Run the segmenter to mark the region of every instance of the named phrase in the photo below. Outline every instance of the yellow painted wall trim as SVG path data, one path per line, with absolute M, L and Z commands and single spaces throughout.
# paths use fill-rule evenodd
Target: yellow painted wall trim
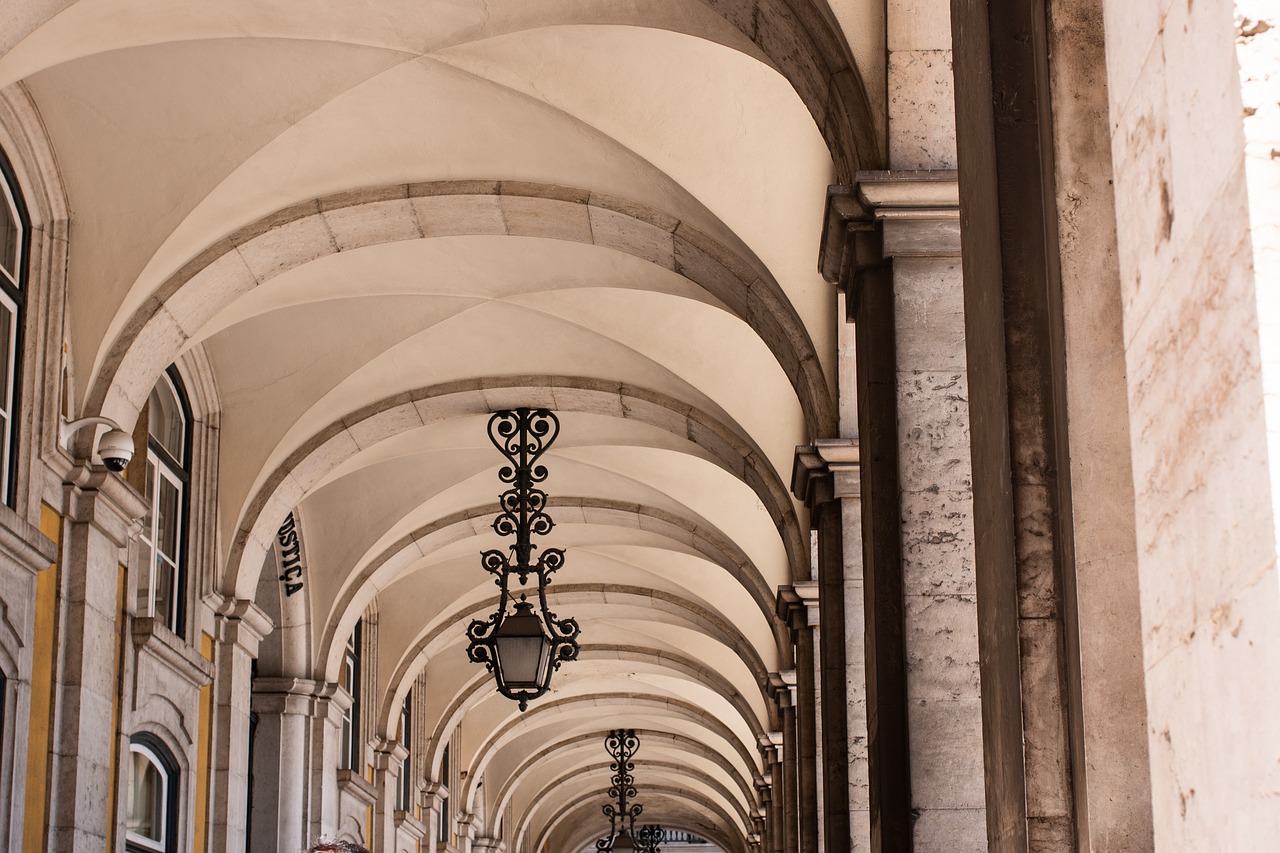
M 37 579 L 31 686 L 31 702 L 28 737 L 28 756 L 24 810 L 23 853 L 41 853 L 45 848 L 48 814 L 49 769 L 53 697 L 58 625 L 59 565 L 56 560 L 48 570 L 38 574 Z M 59 560 L 62 552 L 62 518 L 52 507 L 41 503 L 40 531 L 57 544 Z
M 121 736 L 120 719 L 120 707 L 123 695 L 123 679 L 127 616 L 126 594 L 127 590 L 127 568 L 123 565 L 118 565 L 118 587 L 117 591 L 118 613 L 116 626 L 117 640 L 114 681 L 116 688 L 113 696 L 111 731 L 113 740 L 109 766 L 110 768 L 106 835 L 108 852 L 115 849 L 116 813 L 119 792 L 118 767 Z
M 374 848 L 375 844 L 373 832 L 373 816 L 374 810 L 371 804 L 366 807 L 366 833 L 367 845 L 370 849 Z
M 211 684 L 207 684 L 199 690 L 199 708 L 197 738 L 197 758 L 195 775 L 195 803 L 193 849 L 197 853 L 205 853 L 208 824 L 208 793 L 210 785 L 211 723 L 213 711 L 213 690 Z M 214 641 L 211 635 L 201 632 L 200 653 L 203 658 L 212 662 L 214 654 Z

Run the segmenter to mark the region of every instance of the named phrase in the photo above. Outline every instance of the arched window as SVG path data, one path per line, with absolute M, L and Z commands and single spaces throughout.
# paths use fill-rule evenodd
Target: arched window
M 351 706 L 344 712 L 341 730 L 341 743 L 340 768 L 359 771 L 362 763 L 362 747 L 359 736 L 360 714 L 360 688 L 362 619 L 357 621 L 345 648 L 341 678 L 341 683 L 344 689 L 351 697 Z
M 412 805 L 413 782 L 412 773 L 413 761 L 412 751 L 413 749 L 411 733 L 412 715 L 411 705 L 413 692 L 411 688 L 406 696 L 402 707 L 400 721 L 400 741 L 407 753 L 401 764 L 397 808 L 402 811 L 409 812 Z
M 147 439 L 147 452 L 144 491 L 150 508 L 140 538 L 143 556 L 139 592 L 139 613 L 157 619 L 176 634 L 182 635 L 185 615 L 186 571 L 185 541 L 186 496 L 189 479 L 190 429 L 191 419 L 183 390 L 175 369 L 171 367 L 155 386 L 149 398 L 145 412 Z
M 177 834 L 178 768 L 171 754 L 158 739 L 146 734 L 133 737 L 130 744 L 130 757 L 126 810 L 126 849 L 132 853 L 172 853 L 179 849 Z
M 449 799 L 447 795 L 440 798 L 437 840 L 442 843 L 448 844 L 451 840 L 452 830 L 452 822 L 449 807 Z M 451 782 L 450 775 L 450 760 L 449 747 L 447 744 L 443 751 L 441 767 L 441 781 L 447 788 Z
M 15 174 L 6 155 L 0 149 L 0 363 L 0 484 L 0 501 L 12 506 L 17 469 L 15 463 L 17 434 L 16 423 L 21 372 L 21 347 L 30 237 L 30 221 L 18 187 Z

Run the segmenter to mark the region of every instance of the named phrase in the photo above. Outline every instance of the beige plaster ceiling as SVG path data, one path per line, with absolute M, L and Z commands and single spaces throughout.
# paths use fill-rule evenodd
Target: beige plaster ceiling
M 219 409 L 217 589 L 226 595 L 261 595 L 261 565 L 284 515 L 298 512 L 311 576 L 304 611 L 284 615 L 283 674 L 335 680 L 344 638 L 371 604 L 379 618 L 376 712 L 382 733 L 394 738 L 398 703 L 421 672 L 428 682 L 433 767 L 444 739 L 461 726 L 467 809 L 494 824 L 510 806 L 509 851 L 577 850 L 605 829 L 597 814 L 609 776 L 601 737 L 611 727 L 642 731 L 641 794 L 647 820 L 696 832 L 737 851 L 752 831 L 760 738 L 775 728 L 767 674 L 791 667 L 789 644 L 772 606 L 777 586 L 809 575 L 805 512 L 787 494 L 793 448 L 833 425 L 835 294 L 815 270 L 825 186 L 860 156 L 854 137 L 876 135 L 874 123 L 828 114 L 829 87 L 860 85 L 836 21 L 874 15 L 853 1 L 786 19 L 777 3 L 581 0 L 218 0 L 49 0 L 23 3 L 0 38 L 0 84 L 22 83 L 34 98 L 53 144 L 73 217 L 68 304 L 75 398 L 85 411 L 131 420 L 164 366 L 193 351 L 210 367 Z M 569 556 L 552 589 L 552 606 L 582 623 L 583 656 L 557 672 L 553 691 L 521 714 L 465 656 L 464 626 L 496 601 L 478 551 L 501 544 L 487 526 L 497 504 L 499 457 L 483 433 L 488 412 L 518 405 L 550 406 L 564 428 L 548 460 L 554 544 Z M 871 27 L 854 46 L 874 79 L 883 49 Z

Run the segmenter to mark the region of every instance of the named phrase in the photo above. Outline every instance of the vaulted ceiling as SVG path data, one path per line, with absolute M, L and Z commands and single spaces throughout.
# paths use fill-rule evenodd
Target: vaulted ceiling
M 593 836 L 609 773 L 600 738 L 608 728 L 637 728 L 645 745 L 638 773 L 646 817 L 741 848 L 751 828 L 759 738 L 775 728 L 765 686 L 770 673 L 792 666 L 773 602 L 777 586 L 809 576 L 807 518 L 787 492 L 793 449 L 835 424 L 835 294 L 815 270 L 825 186 L 850 170 L 875 134 L 875 86 L 863 94 L 848 41 L 876 75 L 877 36 L 807 4 L 589 0 L 217 0 L 54 0 L 28 3 L 0 39 L 0 85 L 23 81 L 46 123 L 72 212 L 68 334 L 79 407 L 131 422 L 163 368 L 185 352 L 206 364 L 219 413 L 217 590 L 252 598 L 273 532 L 291 509 L 301 518 L 309 563 L 309 651 L 295 675 L 335 680 L 345 636 L 371 601 L 379 610 L 378 720 L 394 736 L 397 704 L 422 670 L 432 686 L 430 730 L 441 740 L 461 724 L 468 779 L 484 779 L 485 814 L 513 807 L 520 843 L 570 849 Z M 502 544 L 491 531 L 501 459 L 484 434 L 488 412 L 523 404 L 556 410 L 563 432 L 547 459 L 555 544 L 569 556 L 552 589 L 554 609 L 581 622 L 582 658 L 557 672 L 552 691 L 521 714 L 465 656 L 464 626 L 495 603 L 478 552 Z M 858 116 L 830 92 L 851 88 L 869 106 Z M 845 21 L 876 20 L 857 2 L 841 9 Z

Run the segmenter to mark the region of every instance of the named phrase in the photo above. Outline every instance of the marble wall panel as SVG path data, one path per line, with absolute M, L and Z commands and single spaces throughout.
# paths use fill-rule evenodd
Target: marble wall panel
M 1155 843 L 1156 850 L 1267 850 L 1280 832 L 1280 811 L 1261 801 L 1280 789 L 1280 730 L 1273 724 L 1280 695 L 1273 668 L 1279 657 L 1280 592 L 1264 398 L 1263 361 L 1241 116 L 1243 112 L 1232 29 L 1233 0 L 1106 1 L 1107 53 L 1128 379 Z M 1165 144 L 1148 144 L 1161 126 L 1168 138 Z

